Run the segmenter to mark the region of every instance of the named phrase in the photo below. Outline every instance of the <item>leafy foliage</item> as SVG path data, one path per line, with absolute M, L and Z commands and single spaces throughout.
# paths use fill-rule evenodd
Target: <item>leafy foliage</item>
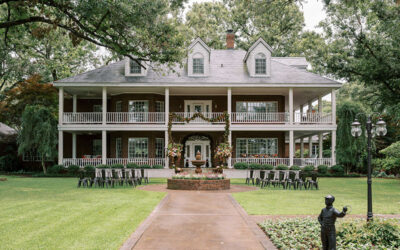
M 247 169 L 249 167 L 247 163 L 241 162 L 237 162 L 239 163 L 235 163 L 234 166 L 235 169 Z
M 276 168 L 276 170 L 288 170 L 289 168 L 287 165 L 283 164 L 279 164 Z
M 18 136 L 18 145 L 19 143 L 18 153 L 22 155 L 22 154 L 32 152 L 37 152 L 41 158 L 42 166 L 44 174 L 46 174 L 46 169 L 45 162 L 46 158 L 49 159 L 54 159 L 57 151 L 56 148 L 58 140 L 57 125 L 57 121 L 54 117 L 49 108 L 42 106 L 27 106 L 24 111 L 22 115 L 22 119 L 21 130 Z

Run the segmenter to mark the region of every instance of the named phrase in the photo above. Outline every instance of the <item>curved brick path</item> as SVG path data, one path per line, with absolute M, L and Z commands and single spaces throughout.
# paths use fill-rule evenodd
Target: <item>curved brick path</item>
M 267 249 L 274 249 L 274 247 L 254 221 L 250 219 L 246 213 L 231 196 L 229 192 L 237 192 L 254 190 L 253 187 L 231 185 L 231 191 L 177 191 L 167 190 L 165 185 L 147 185 L 141 189 L 152 191 L 166 191 L 168 194 L 150 215 L 131 236 L 121 249 Z

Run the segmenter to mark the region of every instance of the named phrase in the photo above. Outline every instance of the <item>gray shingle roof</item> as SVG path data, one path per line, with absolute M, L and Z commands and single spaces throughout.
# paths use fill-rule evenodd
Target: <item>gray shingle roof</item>
M 185 68 L 175 67 L 176 73 L 164 70 L 164 71 L 157 70 L 150 68 L 145 76 L 137 76 L 125 77 L 125 62 L 124 60 L 90 71 L 71 77 L 57 81 L 56 83 L 200 83 L 254 83 L 295 84 L 299 83 L 312 84 L 332 84 L 337 85 L 337 82 L 299 68 L 296 66 L 304 62 L 303 59 L 295 58 L 291 59 L 272 58 L 271 63 L 271 77 L 250 77 L 243 59 L 247 52 L 243 50 L 211 50 L 210 57 L 210 71 L 209 76 L 201 77 L 189 77 Z

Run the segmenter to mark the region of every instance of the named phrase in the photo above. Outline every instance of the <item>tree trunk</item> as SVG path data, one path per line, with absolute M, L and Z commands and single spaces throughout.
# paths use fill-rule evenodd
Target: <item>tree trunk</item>
M 46 157 L 42 156 L 42 161 L 41 159 L 43 171 L 44 174 L 47 174 L 47 172 L 45 164 L 45 158 Z

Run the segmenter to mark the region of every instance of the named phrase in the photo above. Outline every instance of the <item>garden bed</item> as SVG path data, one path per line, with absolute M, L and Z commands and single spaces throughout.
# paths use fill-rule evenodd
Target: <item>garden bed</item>
M 230 189 L 230 179 L 226 179 L 206 180 L 202 179 L 198 180 L 194 179 L 168 179 L 167 183 L 167 187 L 168 189 L 179 190 L 225 190 Z

